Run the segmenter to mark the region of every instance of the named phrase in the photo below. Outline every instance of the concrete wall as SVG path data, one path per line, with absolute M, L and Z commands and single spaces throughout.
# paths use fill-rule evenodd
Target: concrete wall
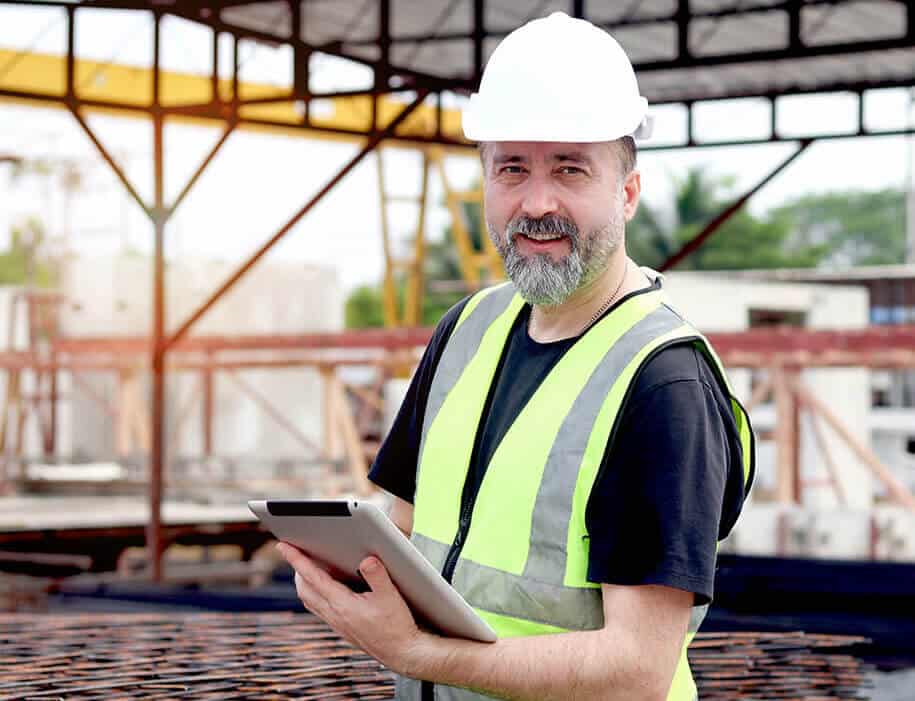
M 209 335 L 288 334 L 342 330 L 344 297 L 335 272 L 325 267 L 268 260 L 255 267 L 194 327 L 192 333 Z M 68 301 L 61 315 L 62 333 L 68 336 L 92 336 L 147 335 L 151 324 L 151 261 L 140 257 L 126 256 L 114 258 L 72 260 L 63 274 L 62 290 Z M 214 452 L 220 455 L 254 456 L 265 461 L 288 457 L 309 458 L 313 454 L 254 404 L 228 377 L 217 374 L 214 381 Z M 318 443 L 321 435 L 321 387 L 316 371 L 300 368 L 285 370 L 245 370 L 240 373 L 245 382 L 260 391 L 298 429 Z M 237 263 L 179 261 L 168 263 L 166 275 L 167 305 L 166 328 L 174 329 L 234 271 Z M 110 454 L 114 446 L 114 426 L 108 415 L 77 389 L 75 401 L 62 403 L 60 453 L 89 455 Z M 197 373 L 174 373 L 167 384 L 168 430 L 173 432 L 179 410 L 186 404 L 200 382 Z M 199 455 L 202 451 L 201 402 L 196 399 L 176 449 L 179 454 Z M 114 402 L 117 389 L 112 375 L 96 374 L 84 376 L 100 394 Z M 143 394 L 148 398 L 148 381 L 143 382 Z
M 867 510 L 838 508 L 823 508 L 769 503 L 748 506 L 742 514 L 733 532 L 721 545 L 721 553 L 735 552 L 747 555 L 769 556 L 774 555 L 835 559 L 870 559 L 915 562 L 915 514 L 901 507 L 880 505 Z
M 740 331 L 749 328 L 751 310 L 799 312 L 805 316 L 805 327 L 815 329 L 850 329 L 867 327 L 869 318 L 868 292 L 857 287 L 753 281 L 708 273 L 682 273 L 667 274 L 666 281 L 673 302 L 689 320 L 704 332 Z M 868 369 L 806 369 L 800 378 L 814 394 L 824 401 L 859 440 L 869 444 L 870 385 Z M 852 508 L 867 509 L 872 505 L 875 487 L 871 472 L 857 460 L 848 447 L 824 426 L 828 446 L 835 462 L 840 467 L 840 479 Z M 816 447 L 809 423 L 803 422 L 801 431 L 801 461 L 804 479 L 819 480 L 826 477 L 826 466 Z M 772 443 L 760 442 L 757 456 L 760 486 L 774 486 L 775 456 Z M 838 500 L 830 487 L 809 487 L 804 490 L 804 504 L 819 508 L 837 507 Z M 761 406 L 751 414 L 756 429 L 769 429 L 775 424 L 772 404 Z M 732 370 L 729 374 L 739 396 L 745 400 L 749 395 L 750 373 L 745 370 Z

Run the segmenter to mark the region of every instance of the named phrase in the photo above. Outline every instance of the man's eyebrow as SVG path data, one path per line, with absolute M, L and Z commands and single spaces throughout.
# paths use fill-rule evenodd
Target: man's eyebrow
M 520 155 L 507 153 L 508 154 L 501 154 L 493 156 L 493 163 L 499 165 L 507 163 L 521 163 L 526 162 L 526 158 Z
M 586 153 L 579 151 L 568 151 L 554 154 L 551 158 L 554 162 L 571 162 L 584 164 L 589 166 L 593 164 L 593 160 Z

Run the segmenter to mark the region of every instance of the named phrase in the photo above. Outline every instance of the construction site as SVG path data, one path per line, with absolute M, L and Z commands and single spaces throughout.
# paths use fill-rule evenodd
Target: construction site
M 726 227 L 818 147 L 848 142 L 910 144 L 915 121 L 881 119 L 882 100 L 899 98 L 910 112 L 915 92 L 915 6 L 894 0 L 640 0 L 634 2 L 466 0 L 272 0 L 268 1 L 0 0 L 0 115 L 13 114 L 26 135 L 31 113 L 66 124 L 113 186 L 89 207 L 118 243 L 131 233 L 141 244 L 91 248 L 74 224 L 82 193 L 47 175 L 84 166 L 28 138 L 0 138 L 0 210 L 16 211 L 17 183 L 33 181 L 56 205 L 38 213 L 60 248 L 51 282 L 41 282 L 39 247 L 21 226 L 13 243 L 23 251 L 25 276 L 0 286 L 0 699 L 394 699 L 394 676 L 301 608 L 291 572 L 246 504 L 251 498 L 358 498 L 384 506 L 391 500 L 367 476 L 433 332 L 428 301 L 462 297 L 506 279 L 499 253 L 486 232 L 478 146 L 463 138 L 461 112 L 499 40 L 528 21 L 559 10 L 608 30 L 630 57 L 658 136 L 637 143 L 645 163 L 690 153 L 733 154 L 780 147 L 773 166 L 758 172 L 748 163 L 728 201 L 655 263 L 671 296 L 719 356 L 755 430 L 756 477 L 736 527 L 719 546 L 713 603 L 688 652 L 700 699 L 915 699 L 915 187 L 904 182 L 904 252 L 893 264 L 697 268 L 689 262 L 710 245 L 742 251 Z M 219 157 L 235 141 L 251 138 L 328 154 L 285 164 L 302 185 L 279 213 L 228 191 L 218 200 L 245 210 L 236 233 L 214 215 L 183 218 L 212 177 L 273 184 L 279 163 L 232 168 Z M 382 326 L 356 328 L 348 316 L 354 287 L 375 282 Z M 791 119 L 793 100 L 839 96 L 850 113 L 816 120 Z M 326 225 L 365 210 L 378 221 L 371 232 L 351 230 L 346 250 Z M 187 158 L 170 129 L 202 130 L 192 166 L 179 174 L 170 163 Z M 225 240 L 225 256 L 186 253 L 180 238 Z M 430 261 L 444 245 L 456 271 L 450 280 L 431 274 Z M 292 238 L 315 250 L 306 258 L 273 254 Z M 115 121 L 147 135 L 121 149 Z M 862 183 L 885 166 L 875 160 L 854 164 Z M 367 201 L 333 197 L 355 178 Z M 742 132 L 734 126 L 749 107 L 763 115 Z M 256 53 L 269 68 L 254 70 Z

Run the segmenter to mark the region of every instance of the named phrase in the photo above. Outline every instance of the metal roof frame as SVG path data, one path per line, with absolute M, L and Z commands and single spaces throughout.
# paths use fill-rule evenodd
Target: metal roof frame
M 157 105 L 164 115 L 198 117 L 266 127 L 306 129 L 356 138 L 378 130 L 385 120 L 378 115 L 378 96 L 425 90 L 436 96 L 434 127 L 401 129 L 389 138 L 466 147 L 459 133 L 442 129 L 441 93 L 467 94 L 475 88 L 492 45 L 520 22 L 558 8 L 588 19 L 614 33 L 631 55 L 643 92 L 652 105 L 680 104 L 686 108 L 686 138 L 683 143 L 641 144 L 642 150 L 795 141 L 805 138 L 839 138 L 910 133 L 910 129 L 870 130 L 863 124 L 864 94 L 870 90 L 915 85 L 915 5 L 897 0 L 640 0 L 625 4 L 551 0 L 524 3 L 499 0 L 336 0 L 331 18 L 326 0 L 211 1 L 189 0 L 0 0 L 0 6 L 60 8 L 73 17 L 79 8 L 148 11 L 157 17 L 174 16 L 214 30 L 214 57 L 219 34 L 231 35 L 237 42 L 250 41 L 293 49 L 293 81 L 289 89 L 272 96 L 221 98 L 218 93 L 218 78 L 213 71 L 213 95 L 210 100 L 188 105 Z M 859 122 L 856 129 L 827 134 L 779 134 L 777 127 L 777 98 L 790 95 L 846 92 L 859 96 Z M 761 98 L 771 103 L 771 133 L 758 138 L 714 141 L 695 139 L 693 109 L 696 103 L 739 98 Z M 309 90 L 309 58 L 317 52 L 362 64 L 373 72 L 373 84 L 367 88 L 314 93 Z M 341 130 L 312 119 L 311 101 L 336 97 L 367 98 L 372 117 L 360 128 Z M 256 114 L 252 107 L 293 102 L 303 105 L 303 117 L 295 123 Z M 153 106 L 93 101 L 68 92 L 66 99 L 87 107 L 148 111 Z M 53 100 L 61 96 L 18 94 L 0 89 L 0 96 Z M 398 22 L 428 27 L 422 31 L 398 31 Z M 321 40 L 309 39 L 309 25 L 321 31 Z M 461 29 L 447 29 L 459 14 Z M 354 36 L 354 23 L 362 27 L 361 36 Z M 493 14 L 503 17 L 497 25 L 491 21 Z M 435 61 L 420 59 L 434 52 Z
M 645 150 L 790 141 L 800 143 L 798 151 L 703 230 L 670 264 L 692 251 L 755 192 L 817 139 L 915 133 L 911 127 L 873 132 L 864 124 L 864 95 L 867 90 L 915 85 L 915 6 L 900 0 L 639 0 L 624 4 L 577 0 L 548 0 L 524 3 L 508 0 L 338 0 L 332 5 L 322 0 L 276 0 L 267 2 L 186 0 L 0 0 L 0 7 L 62 8 L 67 18 L 67 49 L 64 91 L 40 93 L 0 88 L 0 97 L 64 105 L 151 220 L 155 233 L 151 361 L 153 373 L 153 434 L 150 464 L 151 521 L 147 533 L 154 579 L 161 578 L 161 499 L 165 435 L 163 431 L 165 354 L 187 334 L 195 322 L 357 164 L 386 139 L 469 147 L 458 135 L 444 130 L 442 93 L 466 93 L 475 89 L 493 43 L 524 21 L 558 8 L 611 30 L 631 55 L 645 95 L 653 104 L 683 104 L 686 109 L 686 142 L 679 144 L 641 147 Z M 365 140 L 364 147 L 270 238 L 193 314 L 171 334 L 165 333 L 163 233 L 167 222 L 235 128 L 240 124 L 321 132 Z M 148 104 L 129 104 L 85 98 L 76 89 L 75 21 L 78 14 L 87 9 L 148 11 L 154 19 L 152 87 Z M 191 21 L 213 29 L 213 63 L 210 99 L 195 104 L 169 105 L 161 101 L 160 29 L 166 15 Z M 128 110 L 148 116 L 154 128 L 154 199 L 146 203 L 87 123 L 82 112 L 94 109 Z M 225 132 L 172 204 L 164 202 L 163 128 L 166 119 L 182 117 L 213 119 L 225 124 Z M 853 131 L 783 136 L 777 129 L 777 103 L 779 96 L 840 91 L 858 95 L 858 125 Z M 698 141 L 693 131 L 694 107 L 698 102 L 756 96 L 771 103 L 771 129 L 767 137 L 737 141 Z M 247 97 L 239 94 L 238 42 L 249 40 L 293 49 L 293 85 L 275 95 Z M 314 93 L 310 89 L 309 60 L 317 52 L 356 62 L 372 70 L 372 85 L 364 89 Z M 331 98 L 366 99 L 370 115 L 360 129 L 340 129 L 321 123 L 312 116 L 312 100 Z M 218 72 L 219 35 L 233 36 L 232 89 L 228 97 L 222 94 Z M 256 108 L 298 101 L 305 107 L 295 123 L 257 115 Z M 435 97 L 433 123 L 410 124 L 409 117 L 431 96 Z M 381 97 L 407 92 L 400 108 L 382 110 Z M 437 57 L 433 62 L 418 60 L 435 49 Z M 403 30 L 403 21 L 426 28 Z

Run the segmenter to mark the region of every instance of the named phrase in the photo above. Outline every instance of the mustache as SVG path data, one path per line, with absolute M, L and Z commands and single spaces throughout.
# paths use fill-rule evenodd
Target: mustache
M 510 233 L 527 235 L 534 234 L 549 234 L 564 235 L 577 242 L 579 229 L 571 219 L 555 214 L 550 214 L 539 218 L 535 218 L 523 215 L 517 217 L 511 220 L 507 227 Z

